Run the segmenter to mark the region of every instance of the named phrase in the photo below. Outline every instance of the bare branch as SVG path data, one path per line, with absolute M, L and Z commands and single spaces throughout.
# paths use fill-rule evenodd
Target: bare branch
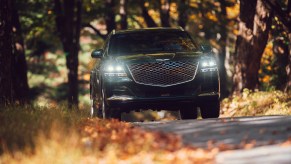
M 104 40 L 106 39 L 107 35 L 102 34 L 99 29 L 95 28 L 94 26 L 89 23 L 85 24 L 82 25 L 83 28 L 87 27 L 90 28 L 99 36 Z

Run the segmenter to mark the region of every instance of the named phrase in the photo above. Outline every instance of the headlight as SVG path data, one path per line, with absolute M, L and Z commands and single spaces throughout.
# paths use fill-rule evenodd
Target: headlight
M 113 68 L 115 67 L 110 65 L 106 67 L 105 70 L 106 71 L 110 72 L 114 72 L 115 69 Z
M 208 59 L 204 59 L 200 62 L 201 64 L 201 71 L 204 72 L 210 72 L 217 71 L 217 65 L 215 60 L 210 58 Z
M 122 77 L 126 77 L 127 75 L 124 70 L 124 67 L 122 65 L 118 64 L 114 65 L 116 64 L 109 64 L 104 67 L 104 72 L 105 76 L 113 76 Z
M 212 67 L 216 66 L 216 62 L 214 60 L 211 60 L 207 61 L 203 61 L 202 60 L 201 65 L 203 68 L 208 67 Z

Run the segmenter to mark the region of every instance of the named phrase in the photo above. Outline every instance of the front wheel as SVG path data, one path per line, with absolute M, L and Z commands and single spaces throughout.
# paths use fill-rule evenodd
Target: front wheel
M 102 90 L 102 94 L 101 109 L 100 111 L 103 113 L 101 114 L 103 119 L 108 119 L 112 118 L 116 119 L 121 120 L 121 111 L 120 111 L 117 109 L 110 108 L 106 103 L 106 99 L 105 95 L 104 90 Z
M 97 110 L 98 110 L 96 106 L 96 101 L 93 99 L 91 99 L 90 102 L 90 115 L 91 117 L 95 117 L 96 115 Z
M 182 109 L 180 109 L 180 116 L 182 120 L 187 119 L 197 119 L 197 107 L 193 106 L 187 106 Z
M 110 117 L 116 119 L 120 121 L 121 120 L 121 116 L 122 112 L 118 109 L 115 109 L 111 108 L 110 111 Z
M 90 85 L 90 117 L 93 117 L 91 118 L 95 117 L 102 118 L 102 113 L 100 109 L 100 104 L 96 97 L 95 92 L 91 84 Z
M 204 104 L 200 106 L 200 110 L 202 118 L 218 118 L 220 113 L 220 104 L 219 100 L 214 100 L 216 101 L 209 102 Z

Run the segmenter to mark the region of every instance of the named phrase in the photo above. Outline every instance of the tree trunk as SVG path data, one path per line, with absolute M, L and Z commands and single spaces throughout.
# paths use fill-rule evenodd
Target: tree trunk
M 152 17 L 148 14 L 148 11 L 145 5 L 145 1 L 144 0 L 140 0 L 140 4 L 139 2 L 142 11 L 142 15 L 147 25 L 147 27 L 156 27 L 158 26 L 154 21 Z
M 127 0 L 120 0 L 120 11 L 119 11 L 121 18 L 121 29 L 126 29 L 128 28 L 127 17 Z
M 227 18 L 226 5 L 226 1 L 224 0 L 219 0 L 220 5 L 221 7 L 221 11 L 220 16 L 221 14 L 220 23 L 220 28 L 221 40 L 220 38 L 221 49 L 219 57 L 219 68 L 221 85 L 221 98 L 224 98 L 228 96 L 229 94 L 229 92 L 227 86 L 228 86 L 227 75 L 225 65 L 225 61 L 227 50 L 227 44 L 226 46 L 227 40 Z
M 169 14 L 170 10 L 170 0 L 161 0 L 159 1 L 160 5 L 159 3 L 160 7 L 160 18 L 162 27 L 170 27 L 170 12 Z
M 287 81 L 286 86 L 284 90 L 285 90 L 285 92 L 291 91 L 291 0 L 288 0 L 287 9 L 287 15 L 289 18 L 289 22 L 287 26 L 288 26 L 288 32 L 289 46 L 288 44 L 289 52 L 288 63 L 289 63 L 287 67 L 286 66 L 287 77 Z
M 22 35 L 21 24 L 20 24 L 18 11 L 16 7 L 14 2 L 12 2 L 13 9 L 12 22 L 13 28 L 15 29 L 14 32 L 14 53 L 13 58 L 14 56 L 13 69 L 13 75 L 12 73 L 13 81 L 13 87 L 15 91 L 15 100 L 22 104 L 27 103 L 29 99 L 28 95 L 29 89 L 27 75 L 27 65 L 25 55 L 25 50 L 24 43 Z
M 286 92 L 291 90 L 291 43 L 290 45 L 291 41 L 291 0 L 288 0 L 287 2 L 287 6 L 283 7 L 281 7 L 278 1 L 274 0 L 263 0 L 270 10 L 274 11 L 275 14 L 282 24 L 284 28 L 288 34 L 288 39 L 289 43 L 288 46 L 289 50 L 288 54 L 289 58 L 288 60 L 288 64 L 286 68 L 287 78 L 287 82 L 286 82 L 284 91 L 286 91 Z M 284 11 L 283 9 L 284 7 Z
M 287 77 L 287 81 L 284 91 L 287 92 L 291 91 L 291 33 L 290 31 L 288 35 L 289 41 L 288 50 L 289 48 L 288 63 L 289 63 L 287 67 L 286 68 Z M 291 17 L 291 14 L 290 15 Z
M 179 12 L 178 21 L 178 25 L 184 29 L 185 29 L 187 22 L 188 17 L 187 12 L 188 6 L 186 2 L 188 0 L 179 0 L 178 3 L 178 14 Z
M 55 0 L 56 23 L 59 35 L 62 42 L 66 57 L 66 64 L 68 71 L 68 105 L 70 109 L 74 106 L 78 108 L 78 63 L 79 41 L 81 25 L 81 9 L 82 5 L 81 0 L 65 0 L 61 1 L 59 0 Z
M 274 38 L 273 45 L 273 52 L 275 56 L 275 60 L 273 61 L 272 62 L 272 74 L 274 74 L 275 75 L 273 80 L 270 81 L 273 83 L 270 83 L 276 87 L 276 89 L 283 90 L 284 90 L 288 81 L 287 76 L 286 67 L 288 67 L 288 45 L 286 44 L 284 38 L 283 40 L 281 36 L 275 36 L 278 34 L 276 34 L 277 32 L 281 33 L 282 27 L 279 27 L 281 26 L 277 24 L 277 27 L 272 34 L 272 35 L 277 37 Z
M 107 31 L 107 35 L 108 34 L 113 30 L 116 28 L 115 17 L 115 1 L 113 0 L 106 0 L 105 5 L 106 8 L 105 19 Z
M 12 15 L 11 17 L 12 9 L 12 5 L 10 0 L 0 0 L 0 53 L 0 105 L 6 105 L 13 102 L 13 97 L 14 97 L 13 93 L 12 76 L 12 64 L 13 58 L 12 33 Z
M 236 46 L 236 59 L 235 70 L 233 79 L 234 87 L 234 92 L 239 93 L 245 88 L 251 89 L 252 90 L 258 87 L 258 73 L 260 66 L 260 61 L 264 50 L 268 40 L 268 35 L 271 23 L 271 19 L 269 10 L 267 10 L 261 0 L 253 1 L 255 0 L 241 0 L 240 4 L 239 29 L 239 33 L 237 37 Z

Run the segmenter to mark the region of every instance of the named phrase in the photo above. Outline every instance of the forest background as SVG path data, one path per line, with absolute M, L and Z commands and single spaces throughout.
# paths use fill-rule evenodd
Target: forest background
M 221 117 L 217 120 L 227 124 L 225 117 L 271 115 L 291 115 L 291 0 L 25 0 L 0 0 L 0 163 L 122 163 L 151 163 L 213 163 L 215 156 L 222 151 L 237 149 L 249 149 L 255 145 L 254 141 L 246 142 L 242 141 L 241 145 L 221 145 L 217 147 L 213 146 L 213 140 L 206 141 L 208 145 L 206 149 L 184 145 L 182 139 L 175 135 L 156 132 L 145 131 L 128 123 L 115 120 L 104 120 L 96 118 L 89 118 L 89 90 L 90 70 L 97 61 L 90 57 L 92 50 L 101 48 L 106 37 L 113 29 L 136 29 L 150 27 L 183 27 L 199 44 L 210 44 L 219 64 L 221 87 Z M 134 114 L 138 121 L 147 121 L 163 119 L 153 112 L 142 115 Z M 170 112 L 167 119 L 176 119 Z M 259 134 L 265 135 L 263 126 Z M 225 135 L 226 131 L 220 131 L 218 135 Z M 273 131 L 272 135 L 279 135 L 278 131 Z M 290 138 L 285 144 L 290 145 Z M 273 140 L 266 144 L 274 144 Z M 77 108 L 81 110 L 67 110 Z
M 291 48 L 290 44 L 291 36 L 290 30 L 291 0 L 179 0 L 52 0 L 31 0 L 27 1 L 15 0 L 1 0 L 0 31 L 0 68 L 0 101 L 2 105 L 14 103 L 18 104 L 29 103 L 41 105 L 50 105 L 67 104 L 71 109 L 74 105 L 83 108 L 87 108 L 89 103 L 89 79 L 90 70 L 96 61 L 90 58 L 90 54 L 93 50 L 101 48 L 107 34 L 114 29 L 134 29 L 150 27 L 183 27 L 198 43 L 211 45 L 219 63 L 219 67 L 221 83 L 221 97 L 225 98 L 234 95 L 241 94 L 244 89 L 266 91 L 279 90 L 286 93 L 290 90 L 291 82 Z

